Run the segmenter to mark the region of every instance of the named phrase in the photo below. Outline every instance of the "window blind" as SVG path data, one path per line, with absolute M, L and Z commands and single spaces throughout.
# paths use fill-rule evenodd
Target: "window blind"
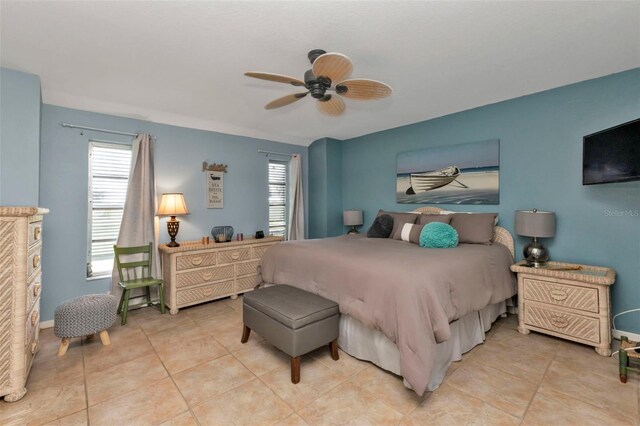
M 269 160 L 269 235 L 285 236 L 287 224 L 287 173 L 288 163 L 274 160 Z
M 131 147 L 127 145 L 110 144 L 91 142 L 89 152 L 89 214 L 88 223 L 89 237 L 88 246 L 87 277 L 106 276 L 110 275 L 112 270 L 114 257 L 113 248 L 117 240 L 125 202 L 131 161 Z

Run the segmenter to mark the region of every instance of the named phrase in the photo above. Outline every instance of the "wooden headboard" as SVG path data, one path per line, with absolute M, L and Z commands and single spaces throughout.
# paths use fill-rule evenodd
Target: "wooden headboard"
M 492 241 L 506 246 L 514 257 L 515 259 L 515 253 L 513 236 L 511 234 L 508 230 L 504 228 L 499 226 L 495 226 Z M 422 207 L 413 210 L 413 212 L 418 212 L 424 214 L 439 214 L 444 209 L 436 207 L 430 206 Z

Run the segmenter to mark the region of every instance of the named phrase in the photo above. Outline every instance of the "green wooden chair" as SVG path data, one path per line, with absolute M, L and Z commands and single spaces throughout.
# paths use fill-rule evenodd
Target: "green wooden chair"
M 153 286 L 158 286 L 159 302 L 161 313 L 165 314 L 165 308 L 163 294 L 163 280 L 151 277 L 152 262 L 153 244 L 149 243 L 148 245 L 133 247 L 119 247 L 114 245 L 115 261 L 118 269 L 120 281 L 119 283 L 123 290 L 118 308 L 118 312 L 121 316 L 121 324 L 125 325 L 126 323 L 129 305 L 130 294 L 132 290 L 139 288 L 145 288 L 147 304 L 151 305 L 151 293 L 150 288 Z M 121 256 L 133 256 L 141 254 L 142 260 L 131 261 L 127 262 L 122 261 Z

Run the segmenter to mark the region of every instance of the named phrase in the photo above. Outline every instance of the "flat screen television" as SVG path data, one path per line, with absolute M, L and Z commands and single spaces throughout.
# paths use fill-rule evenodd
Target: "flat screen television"
M 583 185 L 587 185 L 640 180 L 640 118 L 599 132 L 584 136 L 583 141 Z

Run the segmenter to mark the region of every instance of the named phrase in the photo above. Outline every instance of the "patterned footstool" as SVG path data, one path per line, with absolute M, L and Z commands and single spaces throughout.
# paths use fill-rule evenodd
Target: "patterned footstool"
M 116 320 L 117 304 L 117 299 L 113 296 L 105 294 L 93 294 L 75 298 L 62 303 L 56 308 L 54 318 L 54 332 L 56 336 L 62 339 L 58 352 L 58 356 L 62 356 L 66 353 L 71 338 L 84 336 L 91 337 L 96 333 L 99 333 L 102 344 L 106 346 L 110 344 L 109 336 L 106 329 L 112 326 Z

